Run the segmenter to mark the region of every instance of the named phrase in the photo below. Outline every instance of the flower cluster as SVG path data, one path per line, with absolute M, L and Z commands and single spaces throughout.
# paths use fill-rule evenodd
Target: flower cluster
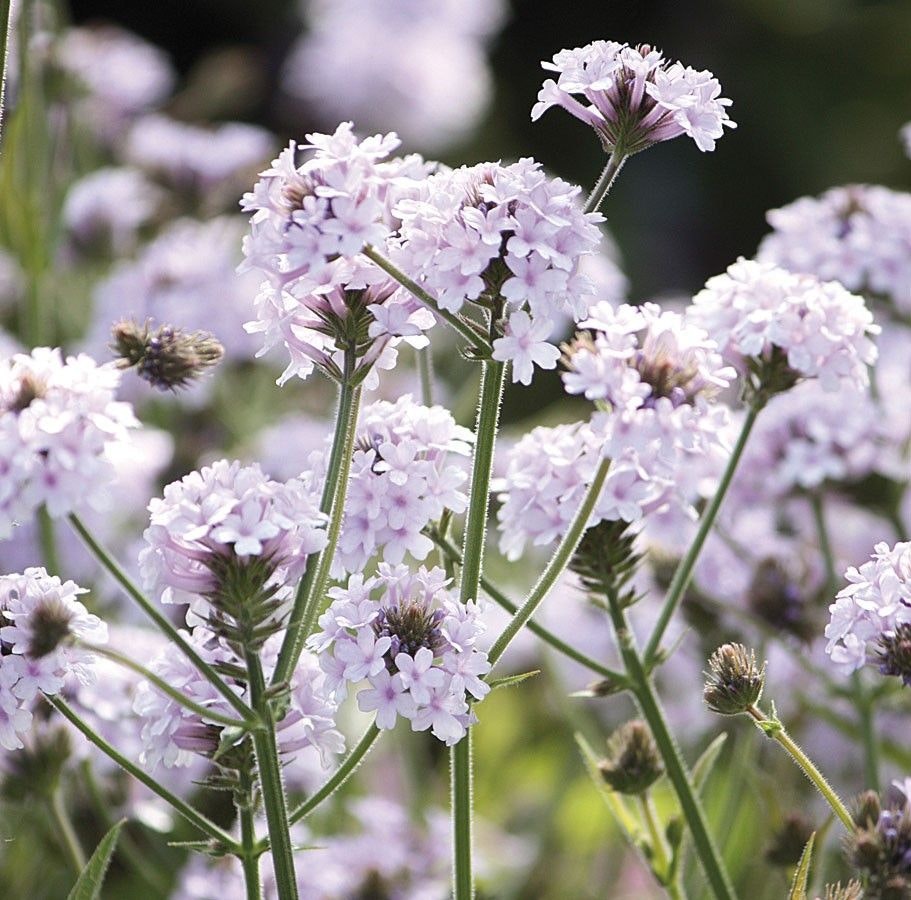
M 142 762 L 148 766 L 184 767 L 192 764 L 196 756 L 213 757 L 220 746 L 223 726 L 188 709 L 145 681 L 136 689 L 133 706 L 141 722 Z M 333 756 L 344 750 L 344 739 L 335 727 L 336 704 L 324 690 L 325 677 L 312 658 L 305 655 L 290 679 L 289 710 L 277 725 L 278 749 L 287 759 L 309 747 L 317 752 L 324 767 L 330 766 Z M 150 663 L 150 670 L 195 703 L 223 716 L 232 716 L 232 707 L 210 682 L 203 678 L 189 661 L 171 648 L 167 648 Z M 233 671 L 243 671 L 244 662 L 235 651 L 203 627 L 196 627 L 188 638 L 199 655 L 210 665 L 228 667 Z M 267 678 L 274 668 L 282 635 L 276 633 L 263 647 L 262 657 Z M 232 689 L 241 695 L 246 685 L 239 676 L 232 680 Z
M 440 406 L 426 407 L 415 403 L 409 394 L 395 402 L 379 401 L 364 409 L 357 433 L 357 445 L 352 462 L 344 525 L 335 559 L 338 566 L 348 573 L 361 572 L 367 561 L 379 552 L 385 561 L 396 564 L 402 561 L 406 553 L 419 560 L 425 559 L 434 544 L 422 533 L 425 526 L 438 520 L 446 509 L 456 513 L 464 512 L 468 500 L 461 488 L 467 476 L 462 460 L 469 455 L 473 436 L 469 430 L 457 424 L 449 411 Z
M 407 567 L 380 563 L 377 577 L 351 576 L 346 586 L 331 589 L 332 604 L 319 621 L 321 631 L 310 638 L 309 647 L 319 654 L 320 665 L 327 674 L 327 685 L 340 701 L 347 695 L 348 685 L 368 681 L 369 685 L 358 692 L 358 706 L 363 711 L 376 711 L 376 725 L 383 730 L 393 728 L 399 715 L 409 720 L 414 731 L 428 730 L 449 745 L 459 742 L 474 719 L 467 694 L 481 700 L 490 690 L 481 677 L 491 669 L 486 654 L 475 645 L 484 628 L 476 603 L 461 604 L 447 588 L 448 580 L 443 569 L 409 571 Z
M 547 341 L 558 317 L 566 313 L 577 319 L 585 316 L 593 286 L 579 271 L 580 258 L 594 251 L 600 239 L 600 213 L 583 213 L 576 202 L 581 189 L 560 179 L 546 177 L 538 163 L 526 158 L 512 165 L 482 164 L 430 176 L 419 195 L 398 202 L 394 211 L 402 220 L 399 256 L 406 271 L 416 273 L 446 311 L 458 313 L 467 301 L 492 310 L 496 317 L 506 311 L 505 336 L 493 340 L 494 359 L 513 362 L 513 380 L 530 383 L 534 366 L 554 369 L 560 352 Z
M 862 388 L 868 384 L 867 367 L 876 361 L 876 348 L 869 336 L 880 332 L 862 298 L 849 292 L 837 282 L 821 282 L 814 276 L 791 273 L 770 264 L 741 258 L 723 274 L 712 277 L 693 299 L 692 316 L 736 363 L 742 365 L 745 359 L 765 364 L 785 363 L 790 384 L 801 378 L 818 377 L 824 390 L 835 391 L 844 381 Z
M 150 524 L 143 535 L 147 545 L 140 554 L 140 567 L 145 587 L 164 603 L 189 603 L 188 624 L 205 624 L 214 629 L 240 627 L 239 619 L 254 616 L 252 608 L 264 602 L 263 614 L 273 623 L 281 621 L 292 586 L 307 565 L 307 556 L 324 548 L 326 537 L 316 495 L 308 483 L 297 479 L 282 483 L 269 480 L 257 465 L 246 466 L 221 460 L 166 486 L 163 498 L 150 501 Z M 235 607 L 245 607 L 243 616 Z
M 44 568 L 27 568 L 23 573 L 0 576 L 0 677 L 0 746 L 11 751 L 22 747 L 21 737 L 31 725 L 30 705 L 40 693 L 51 695 L 59 693 L 70 676 L 84 683 L 92 681 L 94 657 L 93 653 L 72 644 L 73 639 L 99 644 L 107 642 L 107 627 L 97 616 L 90 614 L 76 596 L 87 592 L 71 581 L 61 582 L 58 577 L 49 575 Z
M 187 219 L 178 219 L 146 246 L 135 260 L 123 262 L 98 284 L 94 293 L 94 322 L 87 343 L 97 353 L 108 344 L 112 323 L 130 318 L 141 324 L 148 319 L 160 325 L 176 325 L 185 330 L 213 331 L 224 348 L 228 359 L 247 359 L 254 351 L 257 343 L 245 332 L 244 325 L 249 317 L 250 298 L 256 291 L 258 280 L 254 275 L 235 273 L 239 257 L 238 248 L 244 229 L 240 218 L 225 216 L 203 222 Z
M 582 47 L 556 53 L 552 62 L 542 62 L 543 69 L 559 73 L 558 80 L 546 79 L 532 110 L 532 119 L 536 120 L 551 106 L 561 106 L 594 129 L 607 149 L 632 154 L 658 142 L 684 135 L 690 136 L 702 151 L 712 151 L 725 126 L 736 127 L 726 112 L 731 101 L 720 96 L 721 86 L 709 71 L 694 69 L 679 62 L 673 63 L 649 45 L 631 46 L 611 41 L 597 41 Z
M 861 668 L 866 662 L 876 662 L 883 674 L 900 676 L 905 684 L 911 684 L 911 542 L 900 542 L 891 547 L 885 541 L 875 545 L 872 557 L 859 568 L 850 567 L 844 575 L 850 584 L 840 591 L 830 609 L 831 619 L 824 632 L 828 641 L 826 650 L 833 662 L 847 672 Z
M 483 44 L 501 24 L 505 10 L 504 0 L 448 0 L 430 5 L 406 0 L 317 0 L 307 4 L 308 29 L 292 50 L 283 70 L 283 88 L 331 120 L 352 118 L 368 128 L 393 127 L 408 144 L 430 150 L 445 147 L 466 135 L 478 122 L 488 104 L 493 89 Z M 343 70 L 346 77 L 338 79 L 338 71 Z
M 766 213 L 773 232 L 764 238 L 757 252 L 757 259 L 780 266 L 794 272 L 814 274 L 821 279 L 838 281 L 849 290 L 885 296 L 904 314 L 911 313 L 911 194 L 894 191 L 880 186 L 851 185 L 832 189 L 817 197 L 803 197 L 786 206 Z
M 59 349 L 37 348 L 30 354 L 17 354 L 0 362 L 0 540 L 8 537 L 16 522 L 29 517 L 43 504 L 53 517 L 63 516 L 84 505 L 99 507 L 105 503 L 105 489 L 114 475 L 108 452 L 112 445 L 127 439 L 128 429 L 138 425 L 129 404 L 113 400 L 121 377 L 113 363 L 101 366 L 85 354 L 64 359 Z

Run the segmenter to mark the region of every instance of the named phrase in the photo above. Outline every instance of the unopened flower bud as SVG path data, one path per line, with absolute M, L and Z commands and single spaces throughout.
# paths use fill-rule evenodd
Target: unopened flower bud
M 710 710 L 723 715 L 734 715 L 745 712 L 757 703 L 764 687 L 765 671 L 765 662 L 761 667 L 757 666 L 754 652 L 740 644 L 728 643 L 718 648 L 709 659 L 709 672 L 705 672 L 707 679 L 704 689 L 704 699 Z
M 782 824 L 773 832 L 772 841 L 765 854 L 765 858 L 771 865 L 785 867 L 796 865 L 800 859 L 804 849 L 814 830 L 812 825 L 801 813 L 789 813 Z
M 852 817 L 856 825 L 861 828 L 874 824 L 878 821 L 881 810 L 881 805 L 879 796 L 875 791 L 867 790 L 856 799 L 852 813 Z
M 214 336 L 206 332 L 185 332 L 168 324 L 152 329 L 150 320 L 141 326 L 132 321 L 126 320 L 115 324 L 112 329 L 113 341 L 110 348 L 119 356 L 118 365 L 122 368 L 135 368 L 138 375 L 160 390 L 175 390 L 186 386 L 220 361 L 224 353 L 223 347 Z
M 646 724 L 640 720 L 632 720 L 619 728 L 612 734 L 607 743 L 607 758 L 599 762 L 598 767 L 606 783 L 616 792 L 626 794 L 639 794 L 648 789 L 664 772 L 658 750 Z
M 863 896 L 863 890 L 859 881 L 852 880 L 843 886 L 839 883 L 832 885 L 827 885 L 824 900 L 862 900 Z

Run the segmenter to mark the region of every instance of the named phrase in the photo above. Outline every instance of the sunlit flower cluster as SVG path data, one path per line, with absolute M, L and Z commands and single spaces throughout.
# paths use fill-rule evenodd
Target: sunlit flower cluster
M 475 645 L 484 629 L 476 602 L 460 603 L 449 589 L 445 572 L 439 568 L 411 571 L 406 567 L 380 563 L 377 576 L 352 575 L 346 586 L 331 589 L 332 604 L 318 622 L 322 630 L 311 638 L 308 646 L 319 654 L 321 668 L 327 673 L 327 686 L 340 701 L 346 697 L 349 685 L 369 682 L 357 694 L 359 709 L 376 713 L 376 725 L 383 730 L 393 728 L 399 716 L 409 720 L 413 731 L 429 730 L 448 745 L 458 742 L 475 719 L 469 708 L 469 696 L 482 700 L 490 688 L 481 678 L 490 668 L 486 654 Z
M 100 507 L 106 502 L 105 490 L 114 475 L 107 448 L 127 439 L 129 429 L 138 425 L 130 406 L 114 399 L 121 375 L 112 364 L 100 366 L 86 354 L 64 358 L 59 349 L 37 348 L 30 354 L 19 354 L 0 360 L 0 539 L 7 538 L 18 521 L 30 518 L 43 504 L 52 517 L 60 517 L 85 506 Z
M 911 313 L 911 194 L 894 191 L 881 186 L 852 185 L 830 189 L 818 197 L 803 197 L 786 206 L 767 212 L 767 220 L 774 230 L 764 238 L 757 253 L 757 259 L 794 271 L 813 274 L 821 279 L 838 281 L 849 290 L 883 296 L 892 301 L 903 314 Z
M 21 749 L 21 737 L 31 725 L 30 705 L 40 694 L 57 695 L 70 677 L 84 683 L 92 681 L 95 657 L 90 651 L 72 644 L 79 639 L 93 645 L 107 642 L 107 625 L 89 611 L 76 597 L 87 592 L 71 581 L 62 582 L 58 577 L 49 575 L 44 568 L 26 568 L 24 573 L 0 576 L 0 712 L 0 746 L 8 750 Z
M 712 151 L 725 126 L 736 127 L 726 112 L 731 101 L 720 96 L 722 87 L 709 71 L 694 69 L 679 62 L 673 63 L 650 45 L 631 46 L 603 39 L 573 50 L 564 50 L 554 55 L 552 62 L 542 62 L 543 69 L 559 73 L 557 81 L 546 79 L 532 110 L 532 119 L 536 120 L 551 106 L 561 106 L 595 130 L 606 148 L 628 154 L 637 152 L 655 143 L 684 135 L 690 136 L 702 151 Z

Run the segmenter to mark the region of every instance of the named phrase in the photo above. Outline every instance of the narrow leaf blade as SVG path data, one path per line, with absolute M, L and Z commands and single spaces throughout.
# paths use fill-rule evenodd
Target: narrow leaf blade
M 801 856 L 791 884 L 789 895 L 789 900 L 807 900 L 807 886 L 816 833 L 814 831 L 811 835 L 805 846 Z
M 102 839 L 93 853 L 69 894 L 67 900 L 99 900 L 102 885 L 122 828 L 127 820 L 123 819 L 115 824 Z

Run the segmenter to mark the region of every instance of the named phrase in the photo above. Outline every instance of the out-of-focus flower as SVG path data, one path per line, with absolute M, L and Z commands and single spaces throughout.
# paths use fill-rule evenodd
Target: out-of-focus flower
M 904 783 L 894 782 L 898 789 L 881 801 L 873 791 L 861 795 L 860 807 L 855 818 L 858 827 L 848 838 L 844 848 L 850 866 L 862 877 L 863 893 L 855 892 L 852 897 L 883 898 L 902 898 L 911 895 L 911 800 L 907 797 L 907 778 Z
M 885 296 L 903 314 L 911 314 L 911 194 L 894 191 L 880 186 L 850 185 L 831 189 L 818 197 L 803 197 L 783 207 L 767 212 L 767 218 L 774 231 L 763 239 L 757 252 L 757 259 L 795 272 L 812 274 L 823 280 L 836 280 L 852 291 Z
M 78 250 L 97 250 L 111 252 L 116 256 L 122 256 L 135 246 L 138 231 L 155 216 L 163 196 L 162 190 L 151 184 L 139 170 L 123 167 L 106 167 L 94 171 L 75 182 L 70 188 L 64 202 L 62 217 L 70 239 Z
M 340 701 L 347 695 L 348 685 L 367 681 L 369 686 L 358 691 L 358 705 L 362 711 L 376 711 L 376 725 L 383 730 L 393 728 L 399 716 L 410 720 L 413 731 L 429 730 L 448 745 L 458 742 L 475 719 L 469 708 L 467 694 L 481 700 L 490 690 L 481 677 L 491 669 L 486 654 L 475 646 L 484 629 L 476 603 L 461 604 L 449 589 L 445 572 L 438 568 L 409 571 L 407 567 L 380 563 L 376 577 L 351 576 L 346 587 L 331 588 L 332 604 L 318 622 L 322 631 L 312 636 L 307 645 L 319 655 L 321 666 L 327 674 L 327 686 Z
M 137 115 L 160 104 L 172 90 L 176 75 L 165 53 L 128 31 L 112 25 L 72 28 L 64 32 L 56 47 L 55 60 L 62 69 L 74 77 L 86 91 L 83 119 L 105 140 L 112 140 L 122 131 L 128 121 Z
M 22 748 L 21 736 L 29 727 L 32 718 L 27 706 L 41 693 L 51 695 L 58 694 L 71 677 L 86 684 L 93 679 L 93 653 L 73 644 L 79 639 L 98 644 L 107 642 L 107 627 L 97 616 L 90 614 L 76 596 L 86 591 L 70 581 L 62 582 L 58 577 L 49 575 L 44 568 L 32 567 L 21 573 L 0 576 L 0 641 L 4 647 L 0 659 L 0 746 L 10 750 Z
M 241 619 L 253 619 L 262 614 L 263 620 L 280 625 L 293 584 L 303 572 L 309 555 L 322 549 L 326 540 L 324 521 L 312 488 L 301 479 L 282 483 L 268 480 L 257 465 L 246 466 L 221 460 L 166 486 L 163 498 L 150 501 L 150 524 L 144 535 L 147 545 L 139 557 L 144 586 L 164 603 L 189 603 L 188 624 L 205 624 L 217 633 L 242 627 Z
M 307 4 L 308 30 L 291 51 L 283 72 L 283 86 L 289 94 L 304 101 L 329 120 L 353 119 L 366 128 L 394 128 L 408 144 L 430 152 L 449 146 L 470 132 L 478 123 L 490 100 L 492 82 L 483 44 L 499 28 L 506 9 L 502 0 L 448 0 L 431 4 L 410 0 L 316 0 Z M 343 80 L 335 76 L 340 70 L 345 72 Z
M 877 663 L 883 674 L 900 676 L 905 684 L 911 684 L 911 543 L 900 542 L 891 547 L 885 541 L 875 545 L 872 557 L 858 568 L 851 566 L 844 575 L 850 584 L 840 591 L 830 609 L 830 622 L 824 631 L 828 641 L 826 650 L 833 662 L 846 672 L 851 672 L 870 662 Z
M 836 391 L 844 381 L 861 389 L 868 384 L 867 367 L 876 361 L 876 349 L 870 337 L 880 331 L 861 297 L 850 293 L 838 282 L 822 282 L 812 275 L 795 274 L 769 264 L 741 258 L 723 274 L 712 277 L 694 298 L 691 313 L 692 320 L 703 327 L 734 363 L 752 369 L 766 392 L 789 387 L 802 378 L 818 378 L 824 390 Z
M 25 284 L 25 277 L 19 262 L 7 251 L 0 249 L 0 310 L 8 310 L 18 302 L 24 290 Z M 9 355 L 9 351 L 6 345 L 11 339 L 5 332 L 0 332 L 0 355 Z
M 691 137 L 702 152 L 713 150 L 725 127 L 736 127 L 726 112 L 731 100 L 721 97 L 721 86 L 709 71 L 695 69 L 664 58 L 661 52 L 646 44 L 635 47 L 611 41 L 597 41 L 583 47 L 556 53 L 552 62 L 542 62 L 543 69 L 560 73 L 558 80 L 546 79 L 532 110 L 532 119 L 536 120 L 551 106 L 560 106 L 596 130 L 606 150 L 617 150 L 626 155 L 638 152 L 655 143 L 684 135 Z
M 181 192 L 190 191 L 204 199 L 205 193 L 225 184 L 229 184 L 266 162 L 273 151 L 274 138 L 268 131 L 256 126 L 235 122 L 221 123 L 211 128 L 180 122 L 158 114 L 145 116 L 135 123 L 126 139 L 123 154 L 128 161 L 157 175 Z
M 907 123 L 900 131 L 900 137 L 907 155 L 911 158 L 911 123 Z
M 18 354 L 0 361 L 0 539 L 5 539 L 19 520 L 29 518 L 43 503 L 52 517 L 61 517 L 84 506 L 99 507 L 105 503 L 105 491 L 114 474 L 107 450 L 114 444 L 127 440 L 128 429 L 139 425 L 129 404 L 113 400 L 121 377 L 113 363 L 101 366 L 84 354 L 64 359 L 59 349 L 37 348 L 30 354 Z

